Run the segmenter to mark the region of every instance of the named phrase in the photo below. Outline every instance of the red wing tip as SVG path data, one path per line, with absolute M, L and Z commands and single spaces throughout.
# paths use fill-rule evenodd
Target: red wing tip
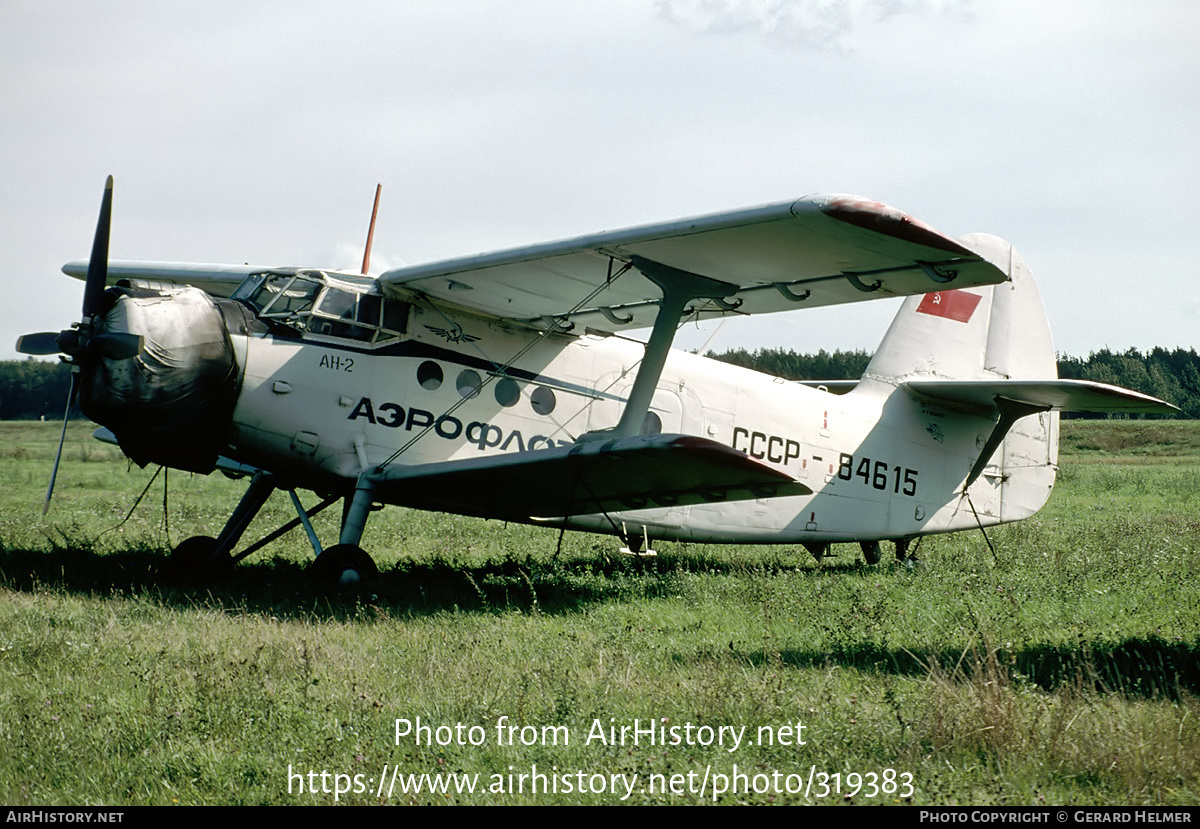
M 820 208 L 826 215 L 862 228 L 957 255 L 978 258 L 976 254 L 934 228 L 896 208 L 881 202 L 857 196 L 842 195 L 830 197 Z

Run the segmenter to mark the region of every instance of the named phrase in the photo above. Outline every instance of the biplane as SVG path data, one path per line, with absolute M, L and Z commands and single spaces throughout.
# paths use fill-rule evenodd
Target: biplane
M 360 545 L 370 512 L 386 504 L 616 535 L 635 553 L 655 539 L 802 545 L 820 559 L 834 543 L 857 542 L 868 564 L 879 562 L 885 540 L 904 558 L 914 538 L 1026 519 L 1046 503 L 1056 476 L 1059 411 L 1166 412 L 1174 408 L 1152 397 L 1099 383 L 1059 379 L 1046 315 L 1029 268 L 1010 244 L 984 233 L 952 238 L 885 204 L 849 195 L 826 195 L 369 274 L 370 232 L 362 273 L 314 268 L 108 260 L 113 188 L 109 177 L 90 259 L 70 262 L 62 270 L 85 281 L 81 320 L 64 331 L 25 335 L 17 345 L 25 354 L 65 354 L 83 412 L 134 462 L 245 478 L 247 491 L 217 537 L 190 537 L 172 552 L 173 561 L 198 570 L 228 564 L 250 522 L 276 489 L 290 495 L 298 517 L 250 549 L 302 524 L 315 551 L 314 572 L 336 583 L 371 576 L 376 566 Z M 683 321 L 788 311 L 899 296 L 907 296 L 861 379 L 846 384 L 790 382 L 670 348 Z M 308 518 L 335 503 L 343 510 L 337 543 L 323 547 Z M 803 314 L 796 314 L 797 339 L 803 341 Z M 649 328 L 645 342 L 628 335 Z

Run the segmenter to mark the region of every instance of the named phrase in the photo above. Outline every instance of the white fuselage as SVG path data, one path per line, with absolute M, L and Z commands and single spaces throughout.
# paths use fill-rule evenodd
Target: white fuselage
M 264 335 L 234 337 L 244 375 L 235 413 L 229 457 L 291 478 L 299 486 L 323 493 L 348 488 L 368 465 L 430 463 L 573 444 L 580 435 L 616 425 L 642 356 L 643 345 L 618 337 L 550 335 L 484 318 L 413 305 L 406 338 L 378 348 L 306 333 L 303 339 Z M 1026 518 L 1042 506 L 1053 484 L 1057 451 L 1057 414 L 1047 413 L 1021 419 L 964 498 L 961 488 L 995 420 L 948 409 L 879 381 L 865 380 L 851 393 L 840 395 L 686 353 L 671 352 L 651 405 L 652 430 L 705 437 L 725 444 L 786 472 L 812 489 L 813 495 L 724 502 L 575 517 L 558 522 L 573 528 L 607 532 L 624 520 L 631 532 L 645 526 L 652 537 L 715 542 L 825 542 L 906 538 Z

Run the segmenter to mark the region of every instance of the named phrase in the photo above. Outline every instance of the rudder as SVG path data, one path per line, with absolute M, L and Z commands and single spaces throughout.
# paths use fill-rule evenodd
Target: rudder
M 988 234 L 970 234 L 958 240 L 1006 272 L 1008 281 L 992 286 L 945 290 L 906 299 L 865 372 L 860 386 L 890 395 L 902 383 L 925 381 L 983 381 L 1001 389 L 1006 381 L 1057 380 L 1057 365 L 1049 325 L 1036 283 L 1025 261 L 1008 242 Z M 1058 414 L 1050 410 L 1017 419 L 970 489 L 981 516 L 959 514 L 950 519 L 948 530 L 981 519 L 988 524 L 1029 517 L 1046 502 L 1053 485 L 1057 461 Z M 987 435 L 985 431 L 976 442 L 981 447 Z
M 1018 252 L 1006 241 L 988 234 L 969 234 L 959 240 L 1007 273 L 1009 280 L 998 285 L 940 291 L 906 298 L 863 376 L 863 381 L 895 385 L 909 379 L 926 378 L 987 380 L 1057 378 L 1057 367 L 1047 317 L 1030 270 Z

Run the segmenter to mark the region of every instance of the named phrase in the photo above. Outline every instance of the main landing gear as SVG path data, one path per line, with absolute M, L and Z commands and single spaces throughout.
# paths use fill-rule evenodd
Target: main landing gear
M 377 567 L 369 555 L 360 546 L 348 544 L 338 544 L 323 551 L 309 567 L 310 574 L 319 582 L 326 585 L 350 586 L 372 579 L 378 575 Z
M 871 565 L 877 565 L 882 559 L 882 543 L 878 540 L 858 542 L 866 564 Z M 893 539 L 897 561 L 911 566 L 911 562 L 915 560 L 915 553 L 909 556 L 909 550 L 912 539 L 908 538 Z M 802 544 L 819 563 L 825 559 L 832 557 L 830 550 L 832 544 L 825 542 L 803 542 Z
M 326 587 L 351 586 L 378 576 L 378 569 L 372 559 L 359 545 L 368 515 L 372 508 L 372 488 L 369 481 L 360 480 L 353 494 L 344 499 L 341 531 L 338 544 L 323 550 L 309 519 L 340 499 L 335 496 L 324 497 L 318 505 L 306 510 L 301 503 L 295 489 L 285 485 L 270 473 L 259 471 L 254 475 L 246 492 L 218 537 L 194 536 L 178 545 L 168 558 L 168 569 L 174 575 L 182 577 L 218 577 L 228 572 L 233 564 L 298 526 L 303 526 L 316 556 L 308 569 L 313 578 Z M 253 519 L 276 489 L 282 489 L 289 493 L 298 516 L 236 555 L 232 552 Z

